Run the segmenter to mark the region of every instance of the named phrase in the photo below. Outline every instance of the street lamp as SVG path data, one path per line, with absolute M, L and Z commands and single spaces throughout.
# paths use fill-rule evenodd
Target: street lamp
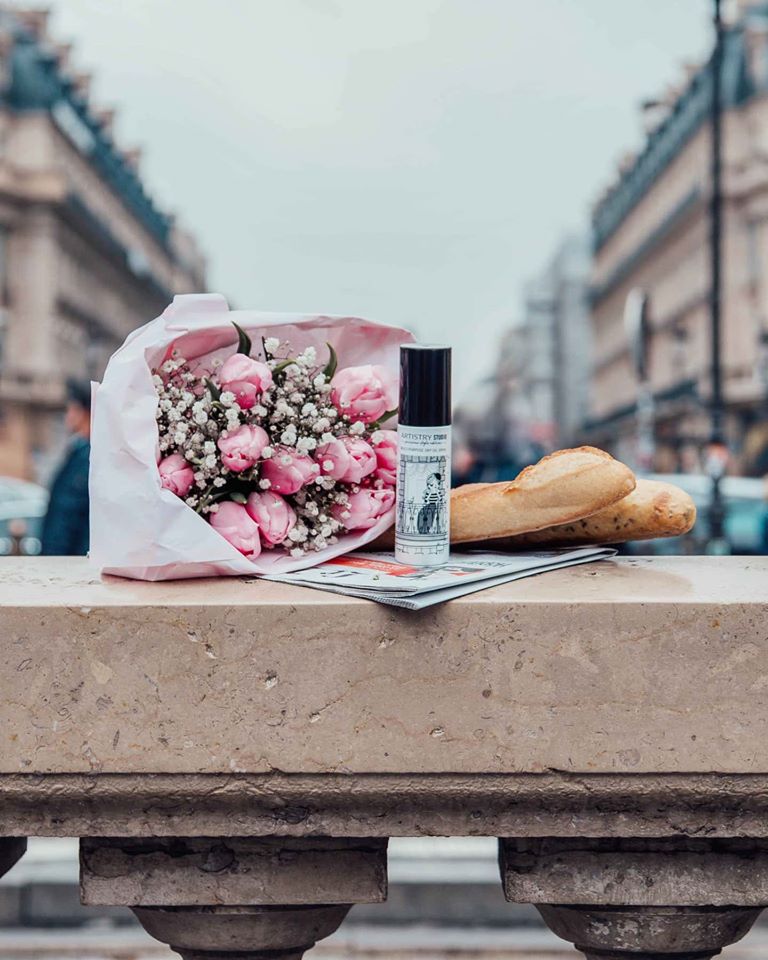
M 711 60 L 711 166 L 710 237 L 711 286 L 710 294 L 711 386 L 710 409 L 710 434 L 705 466 L 711 479 L 711 494 L 709 514 L 710 538 L 706 548 L 708 553 L 729 553 L 730 549 L 725 534 L 725 505 L 721 494 L 720 481 L 725 472 L 728 456 L 723 427 L 722 365 L 721 354 L 721 277 L 722 255 L 722 93 L 721 85 L 724 32 L 721 14 L 721 0 L 714 0 L 713 22 L 715 35 L 715 42 Z

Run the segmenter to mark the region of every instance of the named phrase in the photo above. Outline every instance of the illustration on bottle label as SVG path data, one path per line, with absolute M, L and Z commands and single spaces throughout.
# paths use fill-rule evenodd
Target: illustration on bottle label
M 397 485 L 396 548 L 398 554 L 420 559 L 424 563 L 445 561 L 449 538 L 450 428 L 414 428 L 401 425 L 398 432 L 400 446 Z

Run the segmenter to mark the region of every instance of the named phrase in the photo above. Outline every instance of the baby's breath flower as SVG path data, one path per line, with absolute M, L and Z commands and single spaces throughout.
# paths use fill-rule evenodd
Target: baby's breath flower
M 349 429 L 350 434 L 358 436 L 362 435 L 365 431 L 365 424 L 361 421 L 357 421 L 352 423 Z
M 296 443 L 297 451 L 302 454 L 306 454 L 317 447 L 317 442 L 314 438 L 308 437 L 300 437 Z
M 267 337 L 265 340 L 265 347 L 268 352 L 274 354 L 278 350 L 280 346 L 280 342 L 278 338 L 274 337 Z
M 258 482 L 259 489 L 266 490 L 270 489 L 271 485 L 271 481 L 265 478 L 261 478 Z

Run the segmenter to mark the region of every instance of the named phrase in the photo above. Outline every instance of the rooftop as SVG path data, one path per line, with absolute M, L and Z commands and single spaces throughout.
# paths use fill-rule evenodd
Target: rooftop
M 660 122 L 649 132 L 644 146 L 634 158 L 624 160 L 617 180 L 600 199 L 593 210 L 592 220 L 594 249 L 599 250 L 610 238 L 629 214 L 707 120 L 711 101 L 712 79 L 709 61 L 697 69 L 690 71 L 690 76 L 682 90 L 669 104 Z M 741 105 L 758 93 L 768 89 L 768 71 L 750 70 L 747 35 L 751 31 L 765 42 L 768 25 L 768 3 L 757 3 L 748 8 L 742 19 L 727 29 L 724 37 L 722 71 L 722 95 L 725 108 Z
M 129 211 L 161 246 L 170 252 L 170 235 L 174 217 L 158 208 L 147 192 L 136 168 L 136 151 L 122 151 L 115 143 L 111 134 L 113 112 L 94 108 L 88 97 L 89 77 L 68 69 L 69 46 L 55 44 L 46 34 L 47 12 L 39 10 L 27 10 L 0 4 L 0 48 L 7 66 L 0 81 L 0 104 L 16 112 L 48 111 L 55 123 L 74 144 L 118 196 Z

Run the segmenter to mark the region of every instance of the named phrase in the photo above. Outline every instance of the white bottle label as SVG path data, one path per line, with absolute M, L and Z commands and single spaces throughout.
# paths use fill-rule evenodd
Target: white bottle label
M 451 426 L 421 427 L 400 424 L 398 428 L 398 458 L 395 556 L 397 561 L 418 566 L 430 566 L 447 562 L 449 557 L 451 437 Z

